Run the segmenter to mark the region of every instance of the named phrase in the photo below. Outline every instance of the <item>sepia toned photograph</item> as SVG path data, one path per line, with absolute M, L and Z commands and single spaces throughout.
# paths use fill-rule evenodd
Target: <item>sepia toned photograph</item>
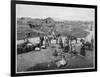
M 16 29 L 16 49 L 15 53 L 16 59 L 16 64 L 15 69 L 16 67 L 16 73 L 24 73 L 37 72 L 62 71 L 67 70 L 65 71 L 74 70 L 94 69 L 95 69 L 95 29 L 95 9 L 93 8 L 89 8 L 79 7 L 81 8 L 75 7 L 71 7 L 51 6 L 45 5 L 47 6 L 39 5 L 30 5 L 20 4 L 16 4 Z

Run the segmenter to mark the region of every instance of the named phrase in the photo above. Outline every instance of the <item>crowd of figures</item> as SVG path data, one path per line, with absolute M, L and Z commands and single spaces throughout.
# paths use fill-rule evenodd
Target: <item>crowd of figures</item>
M 71 57 L 79 55 L 85 57 L 86 55 L 87 50 L 93 50 L 93 46 L 94 48 L 93 43 L 93 39 L 91 39 L 91 42 L 88 41 L 84 38 L 79 38 L 72 36 L 68 36 L 63 39 L 63 37 L 59 35 L 58 36 L 56 40 L 58 40 L 56 42 L 58 46 L 55 52 L 57 56 L 57 53 L 59 57 L 59 50 L 60 52 L 61 50 L 60 54 L 64 54 L 60 56 L 62 56 L 62 57 L 58 64 L 58 68 L 60 65 L 63 65 L 67 63 L 68 63 L 68 58 L 69 60 L 68 55 L 69 53 L 71 56 Z M 67 58 L 64 57 L 68 56 L 67 57 Z M 67 56 L 66 54 L 67 52 Z
M 43 37 L 42 35 L 40 38 L 40 44 L 41 46 L 45 46 L 46 47 L 50 45 L 52 40 L 55 40 L 56 42 L 56 44 L 60 50 L 61 48 L 63 51 L 64 52 L 69 53 L 67 52 L 75 54 L 80 54 L 84 56 L 85 56 L 85 52 L 86 54 L 85 50 L 87 50 L 91 49 L 92 51 L 93 47 L 93 39 L 91 39 L 91 42 L 85 40 L 85 38 L 79 38 L 72 36 L 70 36 L 64 37 L 59 34 L 60 35 L 55 36 L 57 37 L 47 36 L 47 35 Z
M 75 54 L 75 56 L 77 55 L 86 56 L 86 50 L 91 49 L 93 49 L 93 40 L 91 40 L 91 42 L 86 41 L 84 38 L 79 38 L 72 36 L 69 35 L 69 36 L 64 37 L 59 34 L 58 35 L 54 36 L 56 35 L 40 35 L 39 38 L 39 42 L 37 44 L 33 44 L 32 41 L 31 43 L 29 39 L 25 39 L 24 41 L 25 41 L 23 44 L 17 45 L 17 50 L 18 54 L 25 52 L 34 51 L 34 50 L 37 51 L 37 50 L 40 51 L 41 49 L 45 49 L 54 43 L 55 45 L 55 50 L 53 56 L 57 57 L 56 58 L 55 62 L 58 68 L 59 67 L 62 65 L 64 65 L 68 63 L 68 59 L 70 59 L 65 57 L 67 56 L 68 58 L 68 54 L 70 54 L 72 58 Z M 49 65 L 48 66 L 49 68 Z

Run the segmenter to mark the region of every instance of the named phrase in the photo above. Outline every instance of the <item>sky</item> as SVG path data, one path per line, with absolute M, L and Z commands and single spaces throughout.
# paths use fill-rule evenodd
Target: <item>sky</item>
M 38 18 L 45 18 L 50 17 L 58 19 L 56 18 L 60 19 L 67 20 L 73 20 L 88 21 L 94 21 L 94 17 L 95 15 L 94 16 L 94 12 L 95 14 L 94 9 L 86 8 L 78 8 L 74 7 L 76 8 L 70 7 L 62 7 L 52 6 L 48 6 L 34 5 L 28 5 L 20 4 L 16 4 L 16 16 L 17 18 L 21 17 L 25 17 Z

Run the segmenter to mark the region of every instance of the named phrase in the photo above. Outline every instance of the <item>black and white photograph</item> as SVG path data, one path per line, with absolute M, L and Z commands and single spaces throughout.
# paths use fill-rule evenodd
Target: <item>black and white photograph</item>
M 79 7 L 81 8 L 75 7 L 65 7 L 59 6 L 37 5 L 17 4 L 16 5 L 16 31 L 16 52 L 15 50 L 16 58 L 16 73 L 25 73 L 36 72 L 55 71 L 62 71 L 67 70 L 65 71 L 74 70 L 95 69 L 95 38 L 96 40 L 95 35 L 95 9 L 93 8 L 89 8 Z

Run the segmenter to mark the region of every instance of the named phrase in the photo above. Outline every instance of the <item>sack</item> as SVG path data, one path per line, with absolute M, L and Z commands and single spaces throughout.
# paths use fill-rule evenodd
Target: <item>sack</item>
M 65 59 L 62 58 L 61 60 L 56 63 L 57 67 L 60 67 L 61 65 L 65 65 L 66 63 Z
M 35 50 L 38 51 L 41 49 L 38 47 L 36 47 Z

